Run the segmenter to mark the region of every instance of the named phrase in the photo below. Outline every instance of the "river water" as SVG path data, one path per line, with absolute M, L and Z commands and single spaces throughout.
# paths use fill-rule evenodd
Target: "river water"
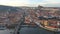
M 19 32 L 21 33 L 19 34 L 60 34 L 60 31 L 59 33 L 55 33 L 50 31 L 48 31 L 44 29 L 36 27 L 22 27 Z M 12 34 L 14 31 L 14 29 L 9 29 L 11 30 L 7 29 L 5 30 L 0 30 L 0 34 Z
M 0 30 L 0 34 L 12 34 L 14 30 L 12 29 L 7 29 L 3 30 Z
M 20 31 L 20 34 L 60 34 L 60 32 L 56 33 L 58 32 L 53 32 L 45 30 L 46 29 L 38 28 L 32 28 L 26 27 L 22 27 Z

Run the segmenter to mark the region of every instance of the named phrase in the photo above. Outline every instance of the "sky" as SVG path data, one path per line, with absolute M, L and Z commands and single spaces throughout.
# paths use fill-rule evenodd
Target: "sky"
M 40 5 L 42 6 L 51 7 L 60 7 L 59 3 L 60 5 L 60 0 L 0 0 L 0 5 L 4 5 L 11 6 L 32 6 L 32 7 Z

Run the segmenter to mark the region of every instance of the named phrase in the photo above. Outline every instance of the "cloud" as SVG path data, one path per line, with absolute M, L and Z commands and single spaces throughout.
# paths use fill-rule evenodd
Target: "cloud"
M 41 0 L 35 0 L 37 1 L 33 1 L 31 5 L 36 6 L 40 5 L 45 6 L 47 5 L 48 7 L 49 5 L 52 6 L 52 5 L 55 6 L 56 3 L 56 5 L 59 4 L 60 4 L 60 0 L 45 0 L 39 1 Z
M 37 3 L 37 5 L 48 6 L 58 6 L 59 5 L 60 7 L 59 3 L 60 5 L 60 0 L 45 0 L 42 2 Z
M 60 3 L 60 0 L 45 0 L 44 3 L 50 4 L 51 3 Z
M 29 4 L 28 0 L 0 0 L 0 5 L 7 5 L 12 6 L 10 5 L 15 6 L 19 6 L 28 5 Z
M 0 5 L 4 5 L 13 6 L 36 6 L 40 5 L 44 6 L 47 5 L 48 6 L 54 4 L 52 5 L 59 4 L 60 2 L 60 0 L 0 0 Z

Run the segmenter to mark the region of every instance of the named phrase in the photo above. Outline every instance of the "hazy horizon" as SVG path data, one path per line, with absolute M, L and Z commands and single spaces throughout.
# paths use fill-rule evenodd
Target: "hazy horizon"
M 39 5 L 46 7 L 60 7 L 59 3 L 60 5 L 60 0 L 0 0 L 0 5 L 13 6 L 26 6 L 35 7 Z

